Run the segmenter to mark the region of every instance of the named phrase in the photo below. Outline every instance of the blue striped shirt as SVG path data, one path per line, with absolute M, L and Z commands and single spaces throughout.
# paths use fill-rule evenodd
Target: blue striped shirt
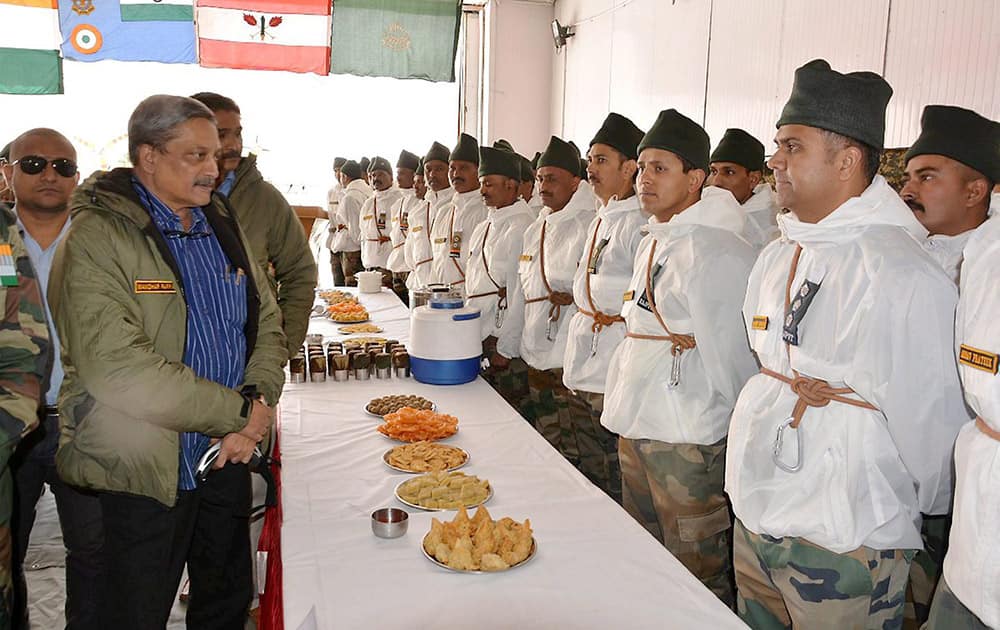
M 244 329 L 247 317 L 247 282 L 251 281 L 242 270 L 234 268 L 222 249 L 201 208 L 191 208 L 192 224 L 191 230 L 185 231 L 178 216 L 133 178 L 133 186 L 158 229 L 163 236 L 180 272 L 180 279 L 187 308 L 186 335 L 183 363 L 191 368 L 198 376 L 234 389 L 243 383 L 246 353 L 246 340 Z M 179 489 L 192 490 L 196 488 L 195 470 L 198 462 L 210 445 L 210 438 L 204 434 L 189 432 L 181 434 Z

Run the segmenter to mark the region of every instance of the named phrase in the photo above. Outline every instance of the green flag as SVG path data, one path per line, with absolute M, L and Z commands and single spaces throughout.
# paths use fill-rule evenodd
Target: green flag
M 63 94 L 62 63 L 58 50 L 37 50 L 0 47 L 0 93 L 19 94 Z
M 334 0 L 333 7 L 331 56 L 331 73 L 402 78 L 418 78 L 433 81 L 454 81 L 454 67 L 461 13 L 461 0 Z

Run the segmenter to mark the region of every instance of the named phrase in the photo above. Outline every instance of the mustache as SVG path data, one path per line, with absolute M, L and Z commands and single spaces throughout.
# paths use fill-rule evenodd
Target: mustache
M 220 155 L 222 159 L 227 159 L 240 158 L 241 156 L 240 152 L 232 151 L 224 152 Z
M 214 188 L 215 184 L 215 180 L 211 178 L 199 178 L 195 180 L 195 186 L 204 186 Z
M 921 204 L 912 199 L 903 201 L 909 206 L 911 210 L 925 212 L 925 207 Z

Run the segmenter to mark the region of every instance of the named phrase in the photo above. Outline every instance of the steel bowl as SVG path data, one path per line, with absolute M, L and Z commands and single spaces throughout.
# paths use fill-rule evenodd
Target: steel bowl
M 371 515 L 371 525 L 373 533 L 378 537 L 390 539 L 399 537 L 405 534 L 408 528 L 408 513 L 404 510 L 397 508 L 382 508 L 374 511 Z

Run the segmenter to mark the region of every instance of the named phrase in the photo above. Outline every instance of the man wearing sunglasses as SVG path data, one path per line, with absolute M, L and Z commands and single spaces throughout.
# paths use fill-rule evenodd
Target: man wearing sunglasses
M 228 97 L 208 92 L 202 92 L 191 97 L 206 105 L 216 117 L 222 151 L 218 164 L 217 190 L 228 197 L 237 218 L 249 241 L 255 260 L 266 273 L 272 291 L 282 312 L 283 324 L 290 356 L 294 355 L 304 341 L 317 279 L 317 267 L 310 251 L 302 224 L 293 210 L 278 190 L 264 179 L 257 167 L 257 157 L 253 154 L 242 157 L 243 147 L 241 113 L 237 104 Z
M 0 343 L 0 622 L 12 619 L 12 603 L 14 598 L 12 522 L 13 494 L 10 465 L 12 457 L 20 439 L 38 425 L 38 407 L 44 393 L 51 347 L 43 310 L 43 294 L 33 270 L 25 244 L 21 237 L 13 214 L 4 207 L 0 212 L 0 302 L 6 306 Z M 10 182 L 13 178 L 13 169 L 6 157 L 3 166 L 4 181 Z
M 45 484 L 49 485 L 55 499 L 66 550 L 66 621 L 69 628 L 99 628 L 98 611 L 101 604 L 103 532 L 99 502 L 95 494 L 66 484 L 56 473 L 55 457 L 59 436 L 59 418 L 57 399 L 63 376 L 58 337 L 50 325 L 51 357 L 43 384 L 38 429 L 25 436 L 15 451 L 11 464 L 14 483 L 14 507 L 11 526 L 14 544 L 13 565 L 15 587 L 13 627 L 27 627 L 27 591 L 22 567 L 35 517 L 35 507 Z M 15 195 L 16 226 L 27 250 L 31 269 L 37 280 L 47 321 L 52 321 L 45 296 L 54 256 L 70 225 L 68 201 L 79 180 L 75 149 L 63 135 L 50 129 L 34 129 L 21 135 L 12 143 L 9 161 L 3 168 L 4 176 Z
M 66 352 L 63 358 L 66 373 L 60 399 L 62 433 L 57 458 L 58 473 L 66 482 L 95 490 L 100 501 L 105 532 L 104 552 L 107 592 L 115 601 L 101 607 L 101 628 L 161 629 L 166 625 L 185 562 L 191 582 L 186 624 L 193 628 L 243 628 L 252 596 L 250 535 L 251 479 L 247 465 L 258 443 L 266 439 L 284 379 L 282 365 L 287 356 L 279 311 L 262 270 L 253 261 L 251 247 L 225 197 L 215 193 L 221 149 L 215 115 L 199 101 L 179 96 L 156 95 L 143 100 L 132 114 L 128 124 L 130 168 L 94 173 L 70 199 L 73 222 L 54 260 L 49 294 L 54 320 Z M 202 482 L 195 478 L 196 465 L 214 442 L 222 444 L 213 472 Z

